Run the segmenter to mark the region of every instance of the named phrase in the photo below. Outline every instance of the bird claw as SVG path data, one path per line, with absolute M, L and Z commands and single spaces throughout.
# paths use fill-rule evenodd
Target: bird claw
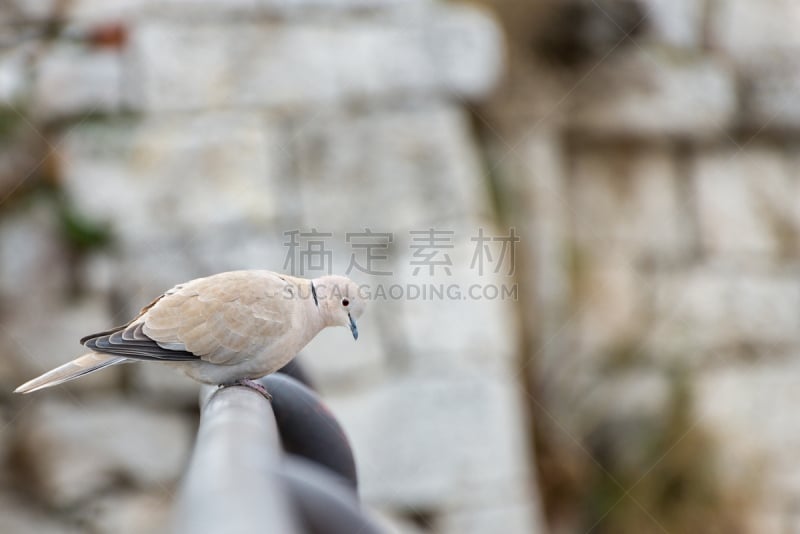
M 249 379 L 240 379 L 228 384 L 222 384 L 218 387 L 222 388 L 234 386 L 241 386 L 246 387 L 252 389 L 256 391 L 266 398 L 268 401 L 272 401 L 272 396 L 262 384 L 256 381 Z

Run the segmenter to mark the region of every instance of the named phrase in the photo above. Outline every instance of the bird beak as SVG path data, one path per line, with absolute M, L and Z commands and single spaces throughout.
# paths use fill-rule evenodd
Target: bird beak
M 350 314 L 349 312 L 348 314 L 349 324 L 354 340 L 358 340 L 358 331 L 357 326 L 355 321 Z

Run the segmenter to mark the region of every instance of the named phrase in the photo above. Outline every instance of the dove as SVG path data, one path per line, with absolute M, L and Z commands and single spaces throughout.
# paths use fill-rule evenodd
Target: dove
M 348 326 L 354 339 L 358 339 L 357 320 L 363 312 L 366 303 L 359 296 L 359 286 L 345 276 L 329 275 L 310 280 L 262 270 L 242 270 L 221 273 L 179 284 L 164 293 L 146 306 L 127 324 L 84 337 L 80 342 L 91 351 L 18 387 L 14 392 L 24 394 L 61 384 L 112 365 L 134 361 L 160 362 L 177 368 L 196 381 L 219 386 L 244 385 L 268 394 L 254 380 L 274 372 L 286 364 L 325 327 Z

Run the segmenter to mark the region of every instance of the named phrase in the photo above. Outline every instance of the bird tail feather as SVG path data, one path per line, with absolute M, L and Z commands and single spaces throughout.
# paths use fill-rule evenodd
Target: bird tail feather
M 109 366 L 126 361 L 126 357 L 114 356 L 98 353 L 90 352 L 43 374 L 23 384 L 16 389 L 15 393 L 26 394 L 46 388 L 58 385 L 91 373 Z

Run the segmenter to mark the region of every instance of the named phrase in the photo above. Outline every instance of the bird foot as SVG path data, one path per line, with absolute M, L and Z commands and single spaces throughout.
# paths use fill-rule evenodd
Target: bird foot
M 268 401 L 272 401 L 272 396 L 262 384 L 256 381 L 249 379 L 239 379 L 231 383 L 226 384 L 222 384 L 218 387 L 222 388 L 234 386 L 241 386 L 246 387 L 252 389 L 256 391 L 265 397 Z

